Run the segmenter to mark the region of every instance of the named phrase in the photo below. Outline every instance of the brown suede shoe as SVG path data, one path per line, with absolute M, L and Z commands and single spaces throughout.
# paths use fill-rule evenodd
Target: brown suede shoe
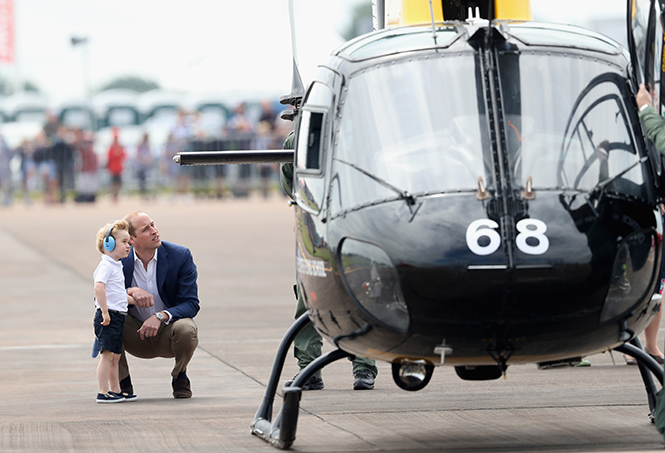
M 181 372 L 176 379 L 172 380 L 173 394 L 174 398 L 190 398 L 192 395 L 190 380 L 187 377 L 185 372 Z

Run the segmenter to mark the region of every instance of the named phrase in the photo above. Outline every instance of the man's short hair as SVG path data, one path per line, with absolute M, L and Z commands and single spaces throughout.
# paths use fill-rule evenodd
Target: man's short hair
M 98 231 L 96 237 L 96 244 L 97 248 L 100 253 L 105 254 L 105 251 L 103 243 L 107 232 L 110 227 L 113 226 L 113 231 L 112 229 L 111 236 L 115 238 L 115 233 L 122 230 L 129 231 L 129 224 L 126 220 L 122 219 L 121 220 L 117 220 L 112 224 L 107 224 Z
M 142 211 L 135 211 L 128 214 L 124 217 L 124 220 L 128 223 L 129 227 L 128 231 L 131 237 L 136 237 L 136 232 L 133 223 L 133 219 L 140 215 L 145 213 Z

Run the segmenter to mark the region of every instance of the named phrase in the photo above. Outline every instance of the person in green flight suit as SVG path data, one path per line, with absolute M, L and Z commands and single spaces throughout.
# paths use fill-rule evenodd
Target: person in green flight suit
M 644 126 L 647 137 L 652 141 L 656 148 L 661 154 L 665 155 L 665 120 L 653 105 L 650 94 L 643 83 L 640 87 L 636 97 L 636 101 L 638 108 L 638 115 Z M 663 364 L 665 358 L 658 345 L 657 340 L 657 336 L 662 316 L 662 307 L 644 331 L 646 343 L 645 344 L 645 349 L 659 364 Z M 661 281 L 665 281 L 665 264 L 661 274 Z M 627 364 L 637 364 L 635 360 L 630 361 L 627 359 Z M 662 203 L 661 205 L 661 214 L 665 215 Z
M 298 367 L 302 370 L 310 363 L 321 355 L 323 340 L 311 322 L 294 338 L 294 354 L 298 362 Z M 374 388 L 374 384 L 378 371 L 375 360 L 356 356 L 353 362 L 353 390 L 370 390 Z M 282 187 L 287 195 L 293 199 L 293 185 L 294 163 L 286 163 L 280 165 L 280 179 Z M 315 375 L 308 379 L 301 389 L 305 390 L 320 390 L 324 388 L 320 369 Z M 294 286 L 297 298 L 297 303 L 295 319 L 299 318 L 307 310 L 298 284 Z M 295 149 L 295 133 L 291 131 L 284 143 L 284 149 Z M 293 380 L 286 381 L 286 386 L 290 386 Z
M 642 121 L 648 138 L 652 141 L 656 148 L 661 154 L 665 155 L 665 119 L 661 116 L 653 105 L 650 94 L 647 90 L 644 84 L 640 84 L 640 88 L 636 97 L 636 101 L 638 108 L 640 120 Z
M 665 155 L 665 120 L 654 106 L 652 100 L 652 96 L 646 88 L 644 84 L 640 84 L 636 99 L 639 117 L 644 127 L 646 135 L 660 153 Z M 662 302 L 659 311 L 644 331 L 646 341 L 645 348 L 647 353 L 659 363 L 662 364 L 664 359 L 663 354 L 658 348 L 657 339 L 657 334 L 659 329 L 662 316 Z M 654 423 L 658 431 L 665 437 L 665 395 L 662 391 L 657 394 L 655 409 L 653 414 L 654 418 Z M 665 268 L 661 272 L 661 288 L 660 293 L 662 294 L 662 288 L 665 281 Z M 636 359 L 625 356 L 627 364 L 637 364 Z M 661 214 L 665 215 L 661 204 Z

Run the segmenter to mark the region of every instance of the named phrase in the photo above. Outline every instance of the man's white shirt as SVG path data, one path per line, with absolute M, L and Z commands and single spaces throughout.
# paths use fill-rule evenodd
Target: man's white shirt
M 166 306 L 160 297 L 157 285 L 157 278 L 156 274 L 157 264 L 158 249 L 156 249 L 153 257 L 149 262 L 146 270 L 143 263 L 133 250 L 132 251 L 134 262 L 134 268 L 131 286 L 140 288 L 151 294 L 154 298 L 154 305 L 151 307 L 139 307 L 134 305 L 130 307 L 130 314 L 135 318 L 141 321 L 144 321 L 154 314 L 161 311 L 168 313 L 169 321 L 165 324 L 169 324 L 172 318 L 171 313 L 166 310 Z

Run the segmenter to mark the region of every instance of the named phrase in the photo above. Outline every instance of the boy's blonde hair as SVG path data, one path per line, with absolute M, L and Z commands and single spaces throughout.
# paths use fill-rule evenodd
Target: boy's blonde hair
M 100 253 L 105 254 L 106 252 L 104 248 L 103 243 L 107 231 L 111 225 L 114 227 L 110 235 L 115 238 L 115 233 L 120 230 L 124 230 L 129 232 L 129 226 L 127 221 L 120 219 L 122 220 L 117 220 L 112 224 L 108 224 L 107 224 L 98 231 L 96 237 L 96 244 L 97 248 Z

